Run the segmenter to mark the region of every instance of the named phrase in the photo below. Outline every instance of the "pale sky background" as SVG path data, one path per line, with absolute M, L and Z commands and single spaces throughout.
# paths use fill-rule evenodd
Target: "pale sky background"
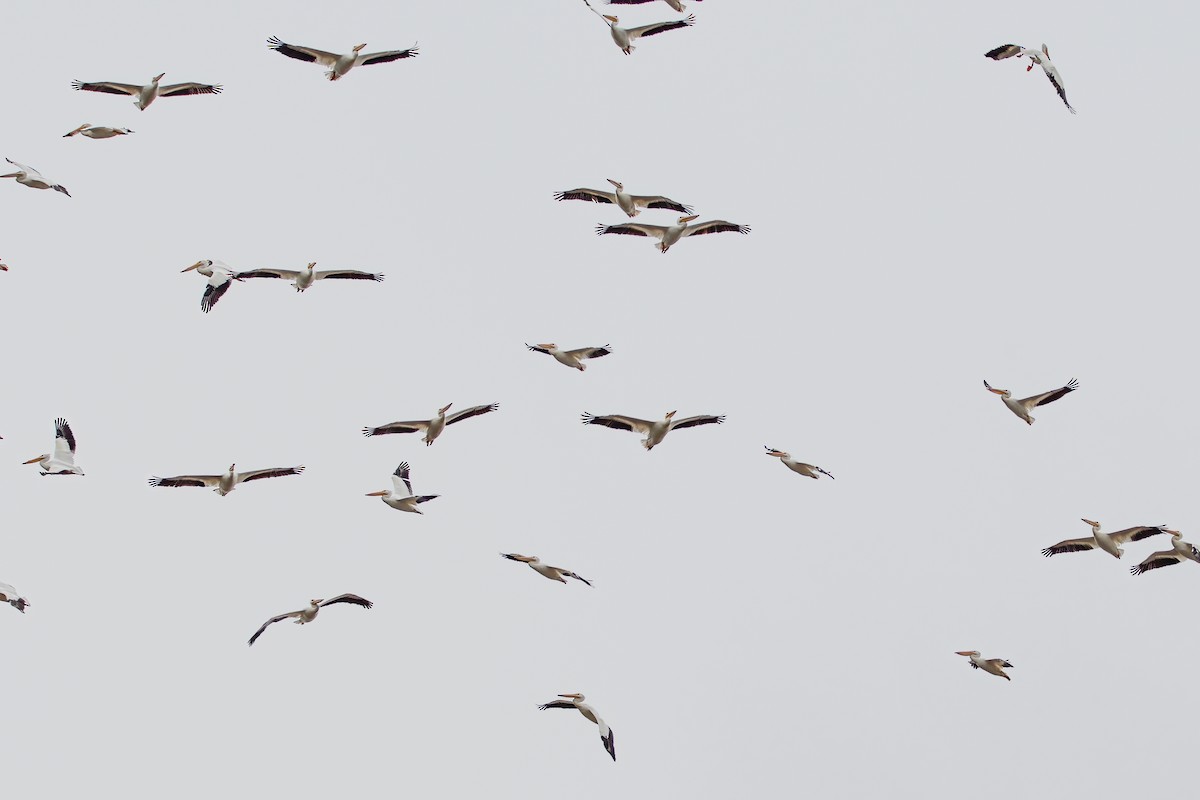
M 625 58 L 581 2 L 211 2 L 190 12 L 118 0 L 101 4 L 12 3 L 6 11 L 3 152 L 70 188 L 73 198 L 0 182 L 0 325 L 7 340 L 0 471 L 6 510 L 0 576 L 31 599 L 27 615 L 0 608 L 4 679 L 0 789 L 29 800 L 114 792 L 127 797 L 577 797 L 1167 797 L 1187 792 L 1196 740 L 1194 609 L 1200 566 L 1188 563 L 1135 578 L 1127 570 L 1166 539 L 1131 544 L 1122 562 L 1097 552 L 1043 559 L 1040 547 L 1088 533 L 1081 516 L 1115 527 L 1168 523 L 1199 543 L 1194 352 L 1195 26 L 1179 3 L 733 2 L 692 3 L 696 27 L 644 40 Z M 552 201 L 554 190 L 605 186 L 610 177 L 754 230 L 684 241 L 663 257 L 644 239 L 593 235 L 594 224 L 624 221 L 615 207 Z M 178 271 L 202 257 L 252 267 L 344 267 L 386 272 L 383 284 L 328 282 L 298 296 L 281 281 L 236 284 L 208 316 L 198 310 L 204 280 Z M 268 51 L 269 36 L 328 50 L 422 47 L 419 59 L 360 69 L 331 85 L 318 68 Z M 677 432 L 647 455 L 632 434 L 580 425 L 581 412 L 658 416 L 726 413 L 727 424 Z M 148 476 L 219 471 L 234 460 L 243 468 L 306 464 L 304 475 L 243 486 L 232 494 L 147 487 Z M 142 113 L 126 97 L 72 92 L 70 80 L 143 82 L 162 70 L 170 81 L 223 82 L 223 95 L 160 99 Z M 501 403 L 499 412 L 454 426 L 430 449 L 416 435 L 363 439 L 360 427 L 427 415 L 444 404 Z M 995 45 L 1048 43 L 1079 115 L 1068 114 L 1041 71 L 982 57 Z M 19 462 L 49 449 L 58 415 L 73 424 L 84 478 L 42 478 Z M 245 641 L 265 618 L 346 591 L 373 599 L 376 608 L 331 607 L 311 626 L 276 625 L 251 649 Z M 418 492 L 441 494 L 419 518 L 366 497 L 408 459 Z M 1081 389 L 1022 424 L 980 382 L 1034 394 L 1077 377 Z M 584 718 L 535 706 L 579 690 L 616 731 L 615 765 Z M 581 375 L 523 347 L 535 341 L 614 347 Z M 497 552 L 534 553 L 595 582 L 559 586 Z M 763 456 L 763 444 L 786 449 L 838 476 L 811 482 Z M 970 670 L 961 648 L 1012 660 L 1012 683 Z M 121 140 L 60 139 L 84 121 L 136 130 Z M 677 17 L 661 3 L 617 11 L 629 26 Z

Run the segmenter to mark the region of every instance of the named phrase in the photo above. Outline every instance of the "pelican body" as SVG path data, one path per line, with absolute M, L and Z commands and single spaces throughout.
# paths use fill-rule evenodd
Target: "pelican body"
M 764 446 L 766 450 L 767 455 L 779 458 L 784 465 L 794 472 L 817 480 L 820 473 L 832 479 L 835 477 L 820 467 L 800 462 L 794 458 L 787 452 Z
M 439 495 L 430 495 L 416 496 L 413 491 L 410 475 L 411 469 L 408 462 L 402 462 L 392 475 L 393 488 L 369 493 L 365 496 L 380 497 L 384 503 L 397 510 L 414 513 L 423 514 L 418 505 L 439 497 Z
M 163 478 L 155 476 L 149 479 L 149 485 L 159 487 L 210 487 L 220 496 L 225 496 L 232 492 L 239 484 L 254 480 L 300 474 L 305 470 L 304 466 L 285 468 L 270 468 L 240 472 L 236 472 L 236 464 L 231 464 L 225 472 L 219 475 L 183 475 Z
M 82 135 L 91 139 L 106 139 L 131 134 L 134 132 L 125 128 L 116 128 L 105 126 L 93 126 L 86 123 L 64 135 L 63 138 L 69 138 L 78 135 Z
M 994 659 L 983 659 L 979 651 L 974 650 L 972 651 L 955 651 L 959 655 L 969 657 L 972 668 L 981 669 L 990 674 L 998 676 L 1010 681 L 1012 679 L 1002 670 L 1005 668 L 1013 668 L 1013 665 L 1005 659 L 1000 658 Z
M 1050 557 L 1058 554 L 1099 549 L 1120 560 L 1124 551 L 1119 545 L 1134 541 L 1139 541 L 1157 535 L 1167 533 L 1176 533 L 1163 526 L 1137 526 L 1109 533 L 1103 532 L 1099 522 L 1086 519 L 1080 519 L 1091 527 L 1093 535 L 1079 539 L 1065 540 L 1042 550 L 1043 556 Z
M 1000 396 L 1003 402 L 1009 410 L 1029 425 L 1032 425 L 1035 419 L 1030 413 L 1034 408 L 1051 403 L 1078 389 L 1078 382 L 1072 378 L 1067 384 L 1060 388 L 1022 399 L 1014 399 L 1011 390 L 993 388 L 985 379 L 984 384 L 988 391 Z
M 699 425 L 723 423 L 725 416 L 701 415 L 675 420 L 676 411 L 670 411 L 659 421 L 649 421 L 622 415 L 594 415 L 585 412 L 582 418 L 583 424 L 591 424 L 643 434 L 644 438 L 641 443 L 648 452 L 661 443 L 667 434 L 674 429 L 693 427 Z
M 5 158 L 7 162 L 18 168 L 19 171 L 0 175 L 0 178 L 14 178 L 16 182 L 33 189 L 52 189 L 70 197 L 68 190 L 59 184 L 53 183 L 44 178 L 40 172 L 33 168 Z
M 72 86 L 75 90 L 129 95 L 134 97 L 133 103 L 141 110 L 145 110 L 156 98 L 206 94 L 220 94 L 223 86 L 216 84 L 207 84 L 191 82 L 160 86 L 160 82 L 166 73 L 161 73 L 144 85 L 138 85 L 110 82 L 84 82 L 77 80 L 73 81 Z
M 598 726 L 601 739 L 606 751 L 616 761 L 613 731 L 609 727 L 596 713 L 593 708 L 584 702 L 585 696 L 579 693 L 557 695 L 566 700 L 557 700 L 539 706 L 539 710 L 546 710 L 552 708 L 573 708 L 579 711 L 584 717 Z
M 1130 568 L 1131 574 L 1138 575 L 1151 570 L 1173 565 L 1189 560 L 1200 563 L 1200 549 L 1188 542 L 1184 541 L 1180 532 L 1176 531 L 1170 531 L 1172 538 L 1172 549 L 1153 553 L 1137 565 Z

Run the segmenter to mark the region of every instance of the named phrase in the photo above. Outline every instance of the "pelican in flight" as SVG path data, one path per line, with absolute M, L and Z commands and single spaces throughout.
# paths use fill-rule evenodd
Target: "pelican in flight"
M 551 355 L 559 363 L 578 370 L 582 372 L 586 370 L 586 365 L 582 362 L 587 359 L 597 358 L 612 354 L 609 344 L 599 347 L 588 347 L 571 350 L 561 350 L 553 343 L 530 345 L 526 342 L 526 347 L 531 351 L 547 354 Z
M 721 220 L 713 220 L 691 225 L 691 221 L 697 219 L 699 215 L 687 215 L 679 218 L 678 224 L 670 226 L 663 226 L 638 223 L 626 223 L 615 225 L 598 224 L 596 228 L 597 235 L 618 234 L 647 237 L 658 239 L 656 246 L 664 254 L 682 238 L 697 235 L 727 232 L 750 233 L 750 227 Z
M 24 464 L 38 464 L 41 470 L 40 475 L 84 475 L 82 471 L 74 462 L 76 447 L 75 437 L 67 421 L 59 417 L 55 422 L 55 438 L 53 454 L 44 454 L 25 461 Z
M 184 269 L 183 273 L 194 270 L 209 279 L 203 294 L 200 307 L 204 313 L 208 313 L 217 302 L 228 290 L 233 279 L 240 280 L 230 268 L 222 263 L 206 259 L 199 261 Z
M 173 487 L 211 487 L 219 496 L 225 496 L 234 490 L 239 484 L 255 480 L 301 474 L 305 470 L 304 466 L 281 468 L 270 468 L 240 472 L 236 472 L 236 464 L 231 464 L 225 473 L 218 475 L 182 475 L 170 477 L 160 477 L 154 476 L 149 479 L 150 486 Z
M 592 707 L 584 703 L 585 695 L 578 693 L 557 695 L 566 700 L 557 700 L 538 706 L 539 710 L 554 708 L 576 709 L 588 720 L 598 725 L 600 736 L 605 749 L 615 762 L 616 759 L 613 732 L 605 722 L 597 715 Z
M 1036 419 L 1030 415 L 1033 409 L 1053 402 L 1078 389 L 1078 382 L 1072 378 L 1066 385 L 1060 388 L 1022 399 L 1014 399 L 1010 390 L 992 388 L 985 379 L 984 383 L 985 388 L 989 391 L 1000 396 L 1007 407 L 1017 416 L 1031 425 Z
M 525 563 L 536 572 L 549 579 L 566 583 L 565 578 L 569 577 L 591 586 L 591 582 L 571 571 L 541 563 L 539 556 L 528 556 L 512 553 L 500 553 L 503 558 Z
M 585 4 L 609 26 L 612 37 L 617 46 L 628 56 L 636 49 L 632 42 L 637 39 L 687 27 L 694 25 L 695 19 L 693 14 L 682 20 L 661 22 L 632 28 L 623 28 L 619 26 L 619 17 L 602 14 L 592 7 L 588 0 L 584 0 Z
M 447 415 L 447 411 L 451 408 L 452 404 L 448 404 L 438 410 L 437 416 L 430 420 L 423 420 L 395 422 L 376 427 L 365 427 L 362 432 L 367 437 L 390 434 L 424 432 L 423 440 L 427 446 L 431 445 L 448 425 L 497 410 L 499 403 L 475 406 Z
M 125 128 L 116 128 L 104 126 L 91 126 L 87 123 L 84 124 L 64 135 L 62 138 L 69 138 L 78 135 L 82 135 L 88 138 L 95 139 L 105 139 L 134 133 L 133 131 Z
M 4 264 L 5 263 L 0 263 L 0 271 L 9 271 L 9 269 L 8 265 Z
M 616 188 L 616 192 L 584 188 L 573 189 L 554 193 L 554 198 L 559 201 L 568 200 L 580 200 L 600 203 L 615 204 L 630 218 L 636 217 L 644 208 L 672 210 L 684 214 L 691 214 L 694 209 L 663 196 L 648 196 L 632 195 L 626 192 L 622 183 L 612 179 L 605 179 Z
M 604 415 L 598 416 L 585 412 L 582 418 L 583 423 L 596 425 L 643 434 L 642 446 L 648 451 L 660 443 L 671 430 L 724 422 L 725 416 L 701 415 L 675 420 L 676 410 L 667 413 L 663 419 L 658 421 L 649 421 L 622 415 Z
M 1166 531 L 1172 535 L 1172 550 L 1154 552 L 1140 563 L 1130 568 L 1131 574 L 1138 575 L 1148 571 L 1181 563 L 1185 560 L 1190 560 L 1200 563 L 1200 549 L 1182 539 L 1181 533 L 1177 531 Z
M 359 596 L 347 593 L 330 599 L 311 599 L 307 607 L 303 609 L 278 615 L 267 620 L 254 634 L 248 641 L 248 645 L 252 646 L 255 642 L 270 625 L 291 618 L 295 618 L 295 624 L 303 625 L 312 622 L 317 616 L 320 609 L 327 606 L 340 603 L 351 603 L 369 609 L 373 607 L 373 603 Z
M 1081 519 L 1092 528 L 1092 535 L 1079 539 L 1065 540 L 1042 550 L 1042 554 L 1047 557 L 1059 554 L 1100 549 L 1116 558 L 1121 558 L 1124 551 L 1119 545 L 1134 541 L 1139 541 L 1159 534 L 1176 533 L 1163 526 L 1137 526 L 1110 533 L 1101 532 L 1101 523 L 1091 520 Z
M 655 0 L 605 0 L 608 4 L 617 5 L 634 5 L 655 2 Z M 686 6 L 679 0 L 664 0 L 673 10 L 679 12 L 685 11 Z M 700 0 L 695 0 L 695 2 L 700 2 Z
M 370 280 L 378 282 L 384 280 L 384 275 L 380 273 L 372 273 L 356 270 L 334 270 L 314 271 L 317 262 L 309 262 L 304 270 L 294 270 L 267 268 L 235 273 L 233 277 L 237 280 L 243 280 L 247 278 L 272 278 L 292 281 L 292 286 L 299 292 L 303 292 L 317 281 L 327 279 Z
M 135 98 L 133 102 L 140 110 L 144 110 L 158 97 L 171 97 L 221 93 L 222 85 L 191 82 L 160 86 L 159 83 L 166 73 L 161 73 L 145 85 L 139 85 L 111 82 L 83 82 L 75 79 L 71 86 L 77 90 L 104 93 L 131 95 Z
M 1003 678 L 1006 680 L 1012 680 L 1003 670 L 1005 668 L 1013 668 L 1013 665 L 1005 659 L 1000 658 L 992 659 L 983 659 L 979 651 L 974 650 L 970 651 L 956 651 L 956 654 L 969 657 L 972 668 L 977 669 L 981 669 L 989 673 Z
M 7 162 L 18 168 L 17 172 L 0 175 L 0 178 L 15 178 L 18 183 L 34 189 L 52 189 L 70 197 L 68 190 L 59 184 L 48 182 L 42 174 L 33 168 L 5 158 Z
M 365 495 L 371 497 L 380 497 L 384 503 L 397 510 L 423 514 L 418 505 L 439 497 L 439 495 L 428 495 L 416 496 L 413 491 L 410 476 L 410 466 L 408 462 L 402 462 L 392 475 L 393 488 L 372 492 Z
M 1067 100 L 1062 78 L 1056 66 L 1051 62 L 1047 46 L 1043 43 L 1041 51 L 1025 48 L 1012 44 L 1006 44 L 987 52 L 985 56 L 997 61 L 1015 56 L 1021 58 L 1027 57 L 1031 59 L 1031 63 L 1027 67 L 1027 72 L 1033 69 L 1034 65 L 1040 65 L 1061 99 L 1072 114 L 1077 113 Z
M 20 595 L 13 586 L 0 582 L 0 602 L 6 602 L 22 613 L 24 613 L 25 608 L 32 604 L 28 600 Z
M 314 62 L 330 69 L 325 73 L 328 80 L 335 81 L 347 74 L 350 70 L 358 66 L 386 63 L 418 56 L 418 49 L 416 45 L 408 49 L 377 52 L 362 54 L 365 43 L 354 46 L 348 54 L 336 54 L 313 48 L 285 43 L 276 37 L 272 37 L 268 42 L 268 47 L 288 57 L 308 62 Z
M 797 473 L 814 479 L 818 479 L 818 473 L 833 479 L 832 475 L 820 467 L 800 462 L 795 459 L 787 452 L 765 446 L 767 455 L 779 458 L 783 464 L 791 470 Z

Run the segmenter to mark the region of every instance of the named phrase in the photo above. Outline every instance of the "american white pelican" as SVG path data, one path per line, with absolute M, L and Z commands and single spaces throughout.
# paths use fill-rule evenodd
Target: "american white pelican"
M 1000 395 L 1005 405 L 1016 415 L 1032 426 L 1035 419 L 1031 414 L 1032 409 L 1055 401 L 1078 389 L 1078 382 L 1072 378 L 1066 385 L 1060 388 L 1022 399 L 1014 399 L 1010 390 L 996 389 L 990 386 L 986 380 L 984 382 L 985 388 L 992 393 Z
M 1140 563 L 1130 568 L 1131 574 L 1138 575 L 1148 571 L 1180 563 L 1185 560 L 1190 560 L 1200 563 L 1200 549 L 1182 539 L 1181 533 L 1177 531 L 1166 531 L 1172 535 L 1172 550 L 1154 552 Z
M 622 183 L 612 179 L 605 179 L 616 188 L 616 192 L 583 188 L 562 191 L 554 193 L 554 198 L 559 201 L 568 200 L 581 200 L 599 203 L 616 204 L 630 218 L 636 217 L 644 208 L 673 210 L 683 214 L 691 214 L 694 209 L 663 196 L 644 196 L 632 195 L 626 192 Z
M 736 232 L 747 235 L 750 231 L 750 226 L 736 224 L 721 220 L 713 220 L 690 225 L 691 220 L 697 219 L 697 215 L 687 215 L 679 218 L 678 224 L 670 226 L 663 226 L 638 223 L 626 223 L 615 225 L 598 224 L 596 228 L 597 235 L 618 234 L 656 238 L 660 241 L 655 245 L 664 254 L 683 237 L 724 232 Z
M 541 563 L 539 556 L 528 556 L 512 553 L 501 553 L 503 558 L 525 563 L 535 571 L 549 579 L 565 583 L 567 576 L 592 586 L 591 582 L 571 571 Z
M 538 706 L 539 710 L 545 710 L 551 708 L 575 708 L 588 720 L 598 725 L 600 736 L 605 749 L 615 762 L 616 761 L 613 731 L 609 727 L 595 712 L 593 708 L 584 703 L 585 695 L 579 693 L 561 694 L 557 697 L 568 699 L 554 701 Z
M 627 56 L 636 49 L 632 42 L 640 38 L 687 27 L 694 25 L 695 19 L 693 15 L 689 15 L 685 20 L 668 21 L 631 28 L 623 28 L 619 26 L 619 17 L 602 14 L 592 7 L 588 0 L 584 0 L 585 4 L 609 26 L 611 35 L 614 41 Z
M 1080 552 L 1098 548 L 1119 559 L 1124 551 L 1119 545 L 1134 541 L 1139 541 L 1159 534 L 1174 533 L 1164 526 L 1137 526 L 1110 533 L 1101 532 L 1101 523 L 1091 520 L 1081 519 L 1092 528 L 1092 536 L 1079 539 L 1065 540 L 1042 550 L 1042 554 L 1047 557 L 1063 553 Z
M 222 263 L 206 259 L 199 261 L 184 269 L 183 273 L 194 270 L 200 274 L 209 278 L 200 305 L 202 311 L 207 314 L 217 302 L 228 290 L 233 279 L 240 280 L 228 266 Z
M 330 599 L 312 599 L 306 608 L 272 617 L 261 626 L 248 641 L 248 645 L 252 645 L 271 624 L 290 618 L 295 618 L 295 624 L 303 625 L 313 621 L 317 616 L 320 609 L 327 606 L 340 603 L 351 603 L 369 609 L 373 607 L 373 603 L 357 595 L 346 593 Z
M 1076 112 L 1067 99 L 1061 75 L 1050 59 L 1047 46 L 1043 43 L 1041 51 L 1024 48 L 1013 44 L 1008 44 L 996 48 L 986 53 L 985 56 L 994 60 L 1001 60 L 1015 56 L 1022 58 L 1027 57 L 1031 59 L 1031 63 L 1027 68 L 1027 72 L 1031 70 L 1034 65 L 1041 65 L 1047 77 L 1064 103 L 1073 115 Z
M 317 262 L 310 262 L 303 271 L 270 268 L 258 269 L 235 273 L 233 277 L 238 280 L 249 278 L 270 278 L 290 280 L 297 292 L 303 292 L 317 281 L 327 279 L 370 280 L 378 282 L 384 280 L 384 275 L 380 273 L 371 273 L 355 270 L 332 270 L 314 271 Z
M 587 366 L 582 362 L 587 359 L 597 358 L 612 354 L 609 344 L 599 347 L 588 347 L 571 350 L 561 350 L 553 343 L 530 345 L 526 342 L 526 347 L 531 351 L 538 352 L 551 355 L 555 360 L 562 364 L 584 372 Z
M 4 263 L 0 263 L 0 271 L 9 271 L 9 267 L 5 264 Z
M 413 491 L 410 476 L 410 466 L 408 462 L 402 462 L 392 475 L 393 488 L 369 493 L 365 496 L 374 497 L 380 497 L 384 503 L 397 510 L 423 514 L 418 505 L 439 497 L 439 495 L 428 495 L 416 496 Z
M 787 452 L 765 446 L 767 455 L 780 458 L 781 462 L 791 470 L 799 474 L 815 479 L 819 478 L 818 473 L 833 479 L 832 475 L 820 467 L 800 462 L 795 459 Z
M 643 434 L 645 437 L 641 443 L 648 452 L 660 443 L 671 430 L 709 424 L 719 424 L 724 422 L 725 416 L 703 415 L 694 416 L 675 421 L 676 410 L 666 413 L 664 419 L 657 421 L 649 421 L 621 415 L 608 415 L 596 416 L 585 412 L 582 418 L 583 424 L 591 424 Z
M 66 420 L 58 417 L 55 421 L 56 435 L 53 454 L 44 454 L 23 462 L 25 464 L 38 464 L 41 469 L 40 475 L 81 475 L 85 474 L 74 463 L 76 443 L 72 430 Z
M 655 2 L 655 0 L 604 0 L 605 3 L 616 5 L 634 5 Z M 686 11 L 686 6 L 679 0 L 664 0 L 674 11 L 681 12 Z M 700 2 L 700 0 L 695 0 L 695 2 Z
M 83 82 L 75 79 L 71 86 L 77 90 L 106 93 L 131 95 L 135 98 L 133 102 L 140 110 L 144 110 L 158 97 L 171 97 L 207 94 L 220 94 L 223 86 L 191 82 L 160 86 L 159 83 L 166 73 L 161 73 L 145 85 L 138 85 L 110 82 Z
M 390 434 L 424 432 L 423 440 L 427 446 L 431 445 L 447 426 L 463 420 L 497 410 L 499 403 L 475 406 L 447 415 L 448 410 L 453 404 L 448 404 L 438 410 L 437 416 L 431 420 L 404 421 L 391 423 L 376 427 L 365 427 L 362 432 L 367 437 Z
M 7 602 L 23 614 L 25 609 L 31 604 L 28 600 L 20 595 L 13 586 L 0 582 L 0 602 Z
M 229 494 L 241 483 L 255 480 L 301 474 L 306 467 L 271 468 L 239 472 L 235 470 L 236 464 L 231 464 L 227 471 L 220 475 L 184 475 L 169 477 L 152 476 L 149 480 L 150 486 L 175 487 L 212 487 L 221 497 Z
M 59 184 L 49 182 L 37 170 L 6 158 L 7 162 L 18 168 L 17 172 L 0 175 L 0 178 L 15 178 L 18 183 L 34 189 L 52 189 L 70 197 L 68 190 Z
M 1003 678 L 1007 680 L 1012 680 L 1003 670 L 1003 668 L 1013 668 L 1013 665 L 1005 659 L 1000 658 L 992 659 L 983 659 L 979 651 L 973 650 L 971 651 L 956 651 L 956 654 L 969 657 L 972 668 L 981 669 L 989 673 Z
M 416 45 L 404 50 L 383 51 L 363 54 L 361 50 L 366 47 L 365 43 L 357 45 L 347 54 L 336 54 L 313 48 L 285 43 L 276 37 L 272 37 L 268 42 L 268 47 L 288 57 L 308 62 L 314 62 L 329 69 L 326 73 L 327 80 L 336 81 L 357 66 L 386 63 L 418 56 L 418 49 Z
M 134 133 L 133 131 L 125 128 L 116 128 L 104 126 L 91 126 L 87 123 L 84 124 L 64 135 L 62 138 L 69 138 L 78 135 L 82 135 L 88 138 L 95 139 L 105 139 Z

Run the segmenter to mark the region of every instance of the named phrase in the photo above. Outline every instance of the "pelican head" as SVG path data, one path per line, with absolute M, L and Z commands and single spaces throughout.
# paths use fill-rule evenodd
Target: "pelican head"
M 541 348 L 550 349 L 557 349 L 556 343 L 539 343 L 537 346 Z
M 211 267 L 213 263 L 209 260 L 200 260 L 181 271 L 181 272 L 186 273 L 186 272 L 204 267 Z
M 677 412 L 678 411 L 674 410 L 669 412 L 665 415 L 665 419 L 669 420 L 672 419 L 676 414 Z
M 679 224 L 686 224 L 698 218 L 700 215 L 690 215 L 686 216 L 679 217 Z
M 309 271 L 312 271 L 315 267 L 317 262 L 309 262 L 306 267 Z
M 1090 526 L 1094 529 L 1097 529 L 1101 527 L 1101 523 L 1091 520 L 1085 518 L 1081 518 L 1081 520 Z
M 783 458 L 789 455 L 787 452 L 771 448 L 765 446 L 766 451 L 765 455 Z
M 1002 389 L 998 389 L 991 387 L 985 379 L 984 384 L 986 389 L 991 392 L 998 395 L 1005 397 L 1011 397 L 1011 390 Z
M 235 473 L 236 464 L 231 464 L 228 469 L 228 473 L 232 474 Z
M 602 17 L 608 21 L 613 25 L 619 24 L 619 19 L 617 16 L 607 15 L 602 15 Z
M 315 607 L 315 606 L 319 606 L 323 601 L 323 599 L 310 599 L 310 604 Z
M 63 136 L 63 138 L 68 138 L 73 136 L 88 128 L 90 123 L 85 123 L 68 133 Z
M 361 50 L 365 48 L 367 43 L 363 43 L 357 45 L 352 48 L 352 52 L 357 53 L 361 51 Z
M 161 73 L 152 79 L 151 83 L 156 84 L 165 76 L 165 73 Z
M 605 179 L 619 191 L 623 189 L 623 185 L 621 182 L 611 179 Z
M 956 654 L 969 657 L 972 656 L 979 656 L 981 651 L 973 650 L 971 651 L 956 651 Z
M 453 403 L 445 405 L 438 410 L 439 416 L 443 416 L 451 407 Z
M 23 462 L 22 463 L 26 465 L 38 463 L 42 461 L 51 459 L 49 454 L 44 454 Z

